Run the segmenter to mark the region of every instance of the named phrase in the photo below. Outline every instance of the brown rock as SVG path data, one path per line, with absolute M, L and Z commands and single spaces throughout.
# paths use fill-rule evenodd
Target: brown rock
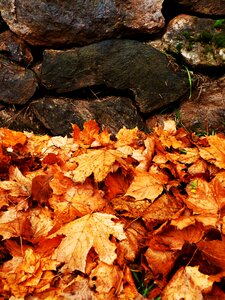
M 192 100 L 188 100 L 182 103 L 181 107 L 179 111 L 180 115 L 180 121 L 185 127 L 198 132 L 206 133 L 210 133 L 214 131 L 221 131 L 225 132 L 225 125 L 224 121 L 225 119 L 225 76 L 217 80 L 208 80 L 199 85 L 198 89 Z
M 224 16 L 225 14 L 225 0 L 175 0 L 176 2 L 185 7 L 186 10 L 190 12 L 205 14 L 205 15 Z
M 35 92 L 37 86 L 37 82 L 35 74 L 30 70 L 24 68 L 14 63 L 7 60 L 1 56 L 0 57 L 0 100 L 7 103 L 16 104 L 23 104 L 27 102 L 31 98 Z
M 168 113 L 154 115 L 147 119 L 146 123 L 149 130 L 151 130 L 157 126 L 162 126 L 165 120 L 172 119 L 176 121 L 178 127 L 181 126 L 188 130 L 193 131 L 200 135 L 209 134 L 216 132 L 225 132 L 225 76 L 217 80 L 213 80 L 206 76 L 200 76 L 198 85 L 194 91 L 191 99 L 187 99 L 181 103 L 179 107 L 178 106 L 174 112 Z
M 178 55 L 182 56 L 186 63 L 199 67 L 219 67 L 224 66 L 225 60 L 225 20 L 219 21 L 206 18 L 200 18 L 192 16 L 186 15 L 179 15 L 172 20 L 168 25 L 166 32 L 162 38 L 164 49 L 170 52 L 176 53 Z
M 5 108 L 0 110 L 0 127 L 6 127 L 13 130 L 20 131 L 28 131 L 33 132 L 37 134 L 46 134 L 47 132 L 46 130 L 33 114 L 32 111 L 27 108 L 25 108 L 17 110 L 13 107 L 8 107 L 10 108 Z
M 21 39 L 20 39 L 14 34 L 10 31 L 8 30 L 0 34 L 0 52 L 6 56 L 8 58 L 13 61 L 25 64 L 25 66 L 28 66 L 31 62 L 32 64 L 33 59 L 32 55 L 29 49 Z
M 107 87 L 125 91 L 129 90 L 133 92 L 137 105 L 142 113 L 148 113 L 178 100 L 184 96 L 189 89 L 189 85 L 186 73 L 172 71 L 165 55 L 152 47 L 136 41 L 130 40 L 107 40 L 101 42 L 80 48 L 76 48 L 64 51 L 58 50 L 45 50 L 44 52 L 42 65 L 35 69 L 41 82 L 47 89 L 54 90 L 58 93 L 63 93 L 95 85 L 104 85 Z
M 57 0 L 53 1 L 43 0 L 0 0 L 0 10 L 3 18 L 12 31 L 32 45 L 54 46 L 70 44 L 87 44 L 117 35 L 122 36 L 134 31 L 141 33 L 154 33 L 160 30 L 164 25 L 164 20 L 161 11 L 163 0 L 112 0 L 96 1 L 92 0 L 88 1 L 78 0 Z
M 71 124 L 76 123 L 82 128 L 84 122 L 93 119 L 99 123 L 102 129 L 107 128 L 110 132 L 115 134 L 118 130 L 124 126 L 128 128 L 133 128 L 137 126 L 141 130 L 145 129 L 145 126 L 135 107 L 130 99 L 122 97 L 108 97 L 103 99 L 89 100 L 75 100 L 67 98 L 62 98 L 46 97 L 35 101 L 32 103 L 31 108 L 35 115 L 46 128 L 54 135 L 60 135 L 64 136 L 71 133 Z

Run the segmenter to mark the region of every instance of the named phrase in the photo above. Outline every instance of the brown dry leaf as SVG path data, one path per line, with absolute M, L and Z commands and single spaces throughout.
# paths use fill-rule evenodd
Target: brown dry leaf
M 63 290 L 63 292 L 59 293 L 59 294 L 56 299 L 49 298 L 45 298 L 43 299 L 52 300 L 85 300 L 83 299 L 92 300 L 97 300 L 97 298 L 95 295 L 94 291 L 91 290 L 88 284 L 88 279 L 83 277 L 79 275 L 69 283 Z
M 148 200 L 147 199 L 143 200 L 136 201 L 134 198 L 126 196 L 122 197 L 118 197 L 113 199 L 112 198 L 110 202 L 112 206 L 115 211 L 119 212 L 120 216 L 124 216 L 132 218 L 137 218 L 141 217 L 148 208 L 149 208 L 150 204 Z
M 225 137 L 221 135 L 210 135 L 212 136 L 207 136 L 207 140 L 209 144 L 210 145 L 205 147 L 199 146 L 198 145 L 200 155 L 203 159 L 210 162 L 211 163 L 216 165 L 217 167 L 225 169 Z
M 31 180 L 25 177 L 18 168 L 19 167 L 10 166 L 9 171 L 9 181 L 0 181 L 0 188 L 9 191 L 9 195 L 15 197 L 23 196 L 24 197 L 29 197 L 31 193 Z
M 203 274 L 199 271 L 197 266 L 194 267 L 188 266 L 179 269 L 167 285 L 163 292 L 162 300 L 175 300 L 179 299 L 192 300 L 203 300 L 203 293 L 209 292 L 212 288 L 213 282 L 208 275 Z
M 167 182 L 168 179 L 166 175 L 165 175 L 161 172 L 152 168 L 149 172 L 147 172 L 135 171 L 135 176 L 125 195 L 125 196 L 129 196 L 134 197 L 136 201 L 146 199 L 153 201 L 163 192 L 164 186 Z
M 182 203 L 175 198 L 166 194 L 163 194 L 160 198 L 153 202 L 152 205 L 147 208 L 143 215 L 143 220 L 144 220 L 147 227 L 149 228 L 156 225 L 172 219 L 175 214 L 182 208 Z
M 127 239 L 121 223 L 116 223 L 112 220 L 118 220 L 114 215 L 99 213 L 93 213 L 73 221 L 65 225 L 49 238 L 59 235 L 65 235 L 65 237 L 51 258 L 58 260 L 57 261 L 65 263 L 62 270 L 69 269 L 70 271 L 79 270 L 85 273 L 86 260 L 89 250 L 93 247 L 98 254 L 100 261 L 104 262 L 108 264 L 112 264 L 117 256 L 115 252 L 116 248 L 115 244 L 108 239 L 111 234 L 119 240 Z
M 117 249 L 118 256 L 117 260 L 119 264 L 123 265 L 125 260 L 133 262 L 135 258 L 139 252 L 141 248 L 141 247 L 145 241 L 147 231 L 146 230 L 142 223 L 138 220 L 130 222 L 127 219 L 126 223 L 127 223 L 125 226 L 127 239 L 120 241 L 118 246 Z
M 165 277 L 166 277 L 173 267 L 176 259 L 178 255 L 176 252 L 168 250 L 169 251 L 163 251 L 151 249 L 150 246 L 145 253 L 145 256 L 149 266 L 155 275 L 159 275 L 161 274 Z
M 27 216 L 26 212 L 18 211 L 16 206 L 12 206 L 7 209 L 7 211 L 0 212 L 0 234 L 3 238 L 4 239 L 9 239 L 13 237 L 20 237 L 26 235 L 30 236 L 30 232 L 26 232 L 27 230 L 30 231 L 30 228 L 26 228 L 30 226 L 28 218 L 27 220 Z
M 166 154 L 166 156 L 168 159 L 168 160 L 181 163 L 184 164 L 192 164 L 196 162 L 199 158 L 199 150 L 196 148 L 187 148 L 183 147 L 185 148 L 180 149 L 180 153 L 170 153 Z
M 225 204 L 225 171 L 220 171 L 222 172 L 218 172 L 215 177 L 214 177 L 210 183 L 212 189 L 217 202 L 220 208 L 223 208 Z
M 107 294 L 113 289 L 114 293 L 115 291 L 119 292 L 122 287 L 123 272 L 120 270 L 118 266 L 113 265 L 109 265 L 103 262 L 100 262 L 95 269 L 93 269 L 89 277 L 90 277 L 89 282 L 89 286 L 92 288 L 96 287 L 95 288 L 98 293 L 106 295 Z
M 108 174 L 104 181 L 107 188 L 107 197 L 108 199 L 112 199 L 118 196 L 121 196 L 125 194 L 130 183 L 130 180 L 128 175 L 121 170 L 116 171 L 118 172 Z
M 184 201 L 189 208 L 193 210 L 194 213 L 199 214 L 203 214 L 207 213 L 216 214 L 220 208 L 214 195 L 214 193 L 212 189 L 210 184 L 205 180 L 201 178 L 196 178 L 191 181 L 188 185 L 186 189 L 186 190 L 188 194 L 188 198 L 185 198 Z
M 84 182 L 86 178 L 90 176 L 93 172 L 94 178 L 96 182 L 100 182 L 105 179 L 116 160 L 118 160 L 125 156 L 120 152 L 116 150 L 98 149 L 100 150 L 88 150 L 87 153 L 81 155 L 75 158 L 75 160 L 78 164 L 78 166 L 72 173 L 72 178 L 77 182 Z
M 104 193 L 100 190 L 99 190 L 94 186 L 92 181 L 87 179 L 84 184 L 76 183 L 69 178 L 63 175 L 63 173 L 55 173 L 54 177 L 50 183 L 50 185 L 53 190 L 53 194 L 49 200 L 49 203 L 52 209 L 54 209 L 54 217 L 58 226 L 57 227 L 58 230 L 63 223 L 68 223 L 78 217 L 91 213 L 95 211 L 102 211 L 107 203 L 104 197 Z
M 207 161 L 206 163 L 203 159 L 199 159 L 191 165 L 188 169 L 188 173 L 192 175 L 201 174 L 202 172 L 202 174 L 206 173 L 208 165 L 207 166 Z
M 52 211 L 46 206 L 42 208 L 35 208 L 30 211 L 30 215 L 29 220 L 31 225 L 32 235 L 32 239 L 33 241 L 37 241 L 39 239 L 44 239 L 42 238 L 47 236 L 47 235 L 53 227 L 54 223 L 52 219 Z
M 162 229 L 162 232 L 152 236 L 154 237 L 149 241 L 148 246 L 153 249 L 158 250 L 170 250 L 174 251 L 177 250 L 181 250 L 185 242 L 192 243 L 198 243 L 202 238 L 204 234 L 203 228 L 199 225 L 191 225 L 181 230 L 177 230 L 175 227 L 169 226 Z
M 176 133 L 176 126 L 174 121 L 173 120 L 169 120 L 164 122 L 164 127 L 158 127 L 154 128 L 154 131 L 157 135 L 157 137 L 160 141 L 164 147 L 168 148 L 173 147 L 171 148 L 177 149 L 185 147 L 185 145 L 182 141 L 178 140 L 177 139 L 175 135 Z
M 215 227 L 216 228 L 219 221 L 219 217 L 216 213 L 216 215 L 210 214 L 202 214 L 204 215 L 185 216 L 181 216 L 177 219 L 172 220 L 170 224 L 177 227 L 177 229 L 181 230 L 188 226 L 196 224 L 196 221 L 200 223 L 206 228 L 208 227 L 209 228 Z
M 32 196 L 33 200 L 37 201 L 38 203 L 42 205 L 44 204 L 48 204 L 48 201 L 53 191 L 51 187 L 50 186 L 50 181 L 52 180 L 53 176 L 51 175 L 38 175 L 32 179 Z
M 200 249 L 206 256 L 208 260 L 211 264 L 215 264 L 216 266 L 220 267 L 222 271 L 225 271 L 225 239 L 221 240 L 223 241 L 218 240 L 206 241 L 200 241 L 198 244 L 198 249 Z
M 106 201 L 103 198 L 104 193 L 87 183 L 87 184 L 82 185 L 78 185 L 68 190 L 65 195 L 65 201 L 70 204 L 74 206 L 81 214 L 82 215 L 88 214 L 96 211 L 100 211 L 103 210 L 106 205 Z
M 49 182 L 50 187 L 52 188 L 53 192 L 54 195 L 58 195 L 63 196 L 66 192 L 69 189 L 73 187 L 74 187 L 75 184 L 72 179 L 71 179 L 64 175 L 64 173 L 60 170 L 56 171 L 53 171 L 51 172 L 55 175 L 54 176 Z
M 91 145 L 95 140 L 98 136 L 100 129 L 96 121 L 94 120 L 90 120 L 86 122 L 85 122 L 83 126 L 83 130 L 81 131 L 77 125 L 75 124 L 72 125 L 73 129 L 73 138 L 75 143 L 82 143 L 86 145 Z

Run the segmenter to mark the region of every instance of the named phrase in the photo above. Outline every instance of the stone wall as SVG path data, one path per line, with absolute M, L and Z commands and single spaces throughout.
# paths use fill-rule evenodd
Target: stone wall
M 102 128 L 106 128 L 112 133 L 116 133 L 123 126 L 130 128 L 137 126 L 143 130 L 148 130 L 164 117 L 174 115 L 178 123 L 190 129 L 196 129 L 208 132 L 212 130 L 224 131 L 225 102 L 224 93 L 225 77 L 223 77 L 225 61 L 225 0 L 171 0 L 113 0 L 93 1 L 55 0 L 50 2 L 46 0 L 0 0 L 0 84 L 0 125 L 19 130 L 26 130 L 42 134 L 65 135 L 71 132 L 71 123 L 77 123 L 81 128 L 84 121 L 95 118 Z M 168 112 L 163 117 L 162 112 Z

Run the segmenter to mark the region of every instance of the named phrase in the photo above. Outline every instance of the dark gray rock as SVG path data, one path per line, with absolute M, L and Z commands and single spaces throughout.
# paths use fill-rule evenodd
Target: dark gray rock
M 47 132 L 46 130 L 39 121 L 34 115 L 31 110 L 30 110 L 26 107 L 22 109 L 19 110 L 14 107 L 5 107 L 0 110 L 0 127 L 5 127 L 13 130 L 20 131 L 28 131 L 33 132 L 37 134 L 46 134 Z
M 35 101 L 32 103 L 31 108 L 35 115 L 46 128 L 54 135 L 60 135 L 64 136 L 71 133 L 71 123 L 76 123 L 81 129 L 84 122 L 93 119 L 98 122 L 102 129 L 107 128 L 109 132 L 116 134 L 121 127 L 125 126 L 128 128 L 133 128 L 137 126 L 141 130 L 145 129 L 145 125 L 140 116 L 139 116 L 135 107 L 130 99 L 122 97 L 108 97 L 103 99 L 89 100 L 74 100 L 66 98 L 60 98 L 46 97 Z
M 225 0 L 174 0 L 178 3 L 184 7 L 187 11 L 197 13 L 208 15 L 220 16 L 224 16 L 225 14 Z
M 162 39 L 165 50 L 175 53 L 183 57 L 183 58 L 188 64 L 199 67 L 219 67 L 224 66 L 225 62 L 225 20 L 220 21 L 207 18 L 200 18 L 188 15 L 179 15 L 172 20 L 168 25 L 166 32 Z
M 4 57 L 0 56 L 0 100 L 7 103 L 16 104 L 23 104 L 27 102 L 31 98 L 35 92 L 37 85 L 37 80 L 35 75 L 33 71 L 24 68 L 16 64 L 5 59 Z
M 87 1 L 79 0 L 56 0 L 52 1 L 46 0 L 0 0 L 0 10 L 3 18 L 12 31 L 32 45 L 56 46 L 60 45 L 73 44 L 82 45 L 108 38 L 117 35 L 121 36 L 130 32 L 135 31 L 141 33 L 154 33 L 160 30 L 164 25 L 164 19 L 161 12 L 162 4 L 163 0 L 107 0 L 99 1 L 91 0 Z
M 177 100 L 184 96 L 189 88 L 189 86 L 186 74 L 182 72 L 176 72 L 171 69 L 165 55 L 150 46 L 131 40 L 107 40 L 80 48 L 76 48 L 64 51 L 60 50 L 44 50 L 42 65 L 38 66 L 36 70 L 42 84 L 49 90 L 54 90 L 58 93 L 63 93 L 94 85 L 103 85 L 120 90 L 129 90 L 133 92 L 137 104 L 141 112 L 148 113 L 153 111 Z
M 26 66 L 27 66 L 32 63 L 33 59 L 31 52 L 27 46 L 25 45 L 24 41 L 20 39 L 14 34 L 10 31 L 8 30 L 0 34 L 0 53 L 4 54 L 8 58 L 13 61 L 17 62 L 22 63 Z

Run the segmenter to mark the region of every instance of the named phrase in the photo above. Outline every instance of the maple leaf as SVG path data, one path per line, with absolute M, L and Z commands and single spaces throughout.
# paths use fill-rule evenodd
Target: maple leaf
M 148 172 L 143 172 L 137 171 L 136 170 L 134 179 L 128 189 L 125 195 L 134 197 L 137 200 L 149 199 L 149 200 L 153 201 L 162 193 L 164 188 L 164 184 L 166 184 L 168 179 L 166 175 L 159 171 L 153 169 L 153 168 Z
M 90 120 L 86 122 L 85 122 L 83 126 L 83 130 L 82 132 L 76 124 L 74 124 L 72 125 L 73 129 L 73 138 L 75 142 L 81 142 L 87 145 L 91 145 L 92 143 L 98 136 L 100 129 L 96 121 L 94 120 Z
M 213 189 L 212 189 L 210 184 L 205 180 L 201 178 L 196 178 L 189 183 L 186 189 L 188 194 L 188 198 L 185 198 L 184 201 L 187 205 L 188 207 L 192 209 L 194 213 L 200 214 L 209 213 L 213 214 L 217 214 L 219 208 L 220 208 L 218 203 L 214 195 Z
M 32 198 L 40 204 L 48 204 L 48 201 L 52 193 L 52 189 L 50 186 L 50 182 L 53 177 L 52 175 L 38 175 L 32 179 Z
M 27 226 L 29 227 L 29 221 L 27 218 L 27 213 L 23 212 L 17 210 L 17 207 L 13 206 L 14 207 L 10 207 L 5 211 L 0 213 L 0 234 L 2 235 L 3 239 L 8 239 L 12 237 L 20 237 L 25 235 L 30 235 L 29 229 L 27 233 Z
M 52 213 L 46 206 L 42 208 L 37 208 L 30 210 L 30 214 L 29 219 L 31 227 L 32 233 L 32 240 L 35 241 L 33 240 L 43 239 L 43 237 L 47 236 L 48 232 L 52 229 L 54 223 L 52 219 Z
M 115 289 L 113 290 L 119 291 L 121 288 L 123 273 L 119 268 L 118 266 L 110 265 L 107 264 L 103 262 L 100 262 L 95 269 L 93 269 L 90 275 L 89 284 L 91 288 L 95 287 L 97 292 L 99 293 L 106 294 L 110 293 L 110 290 Z
M 198 266 L 193 267 L 187 266 L 179 269 L 170 281 L 166 287 L 163 292 L 162 299 L 163 300 L 187 299 L 192 300 L 203 300 L 203 293 L 209 292 L 212 288 L 213 282 L 208 275 L 203 274 L 198 270 Z
M 174 265 L 175 261 L 178 256 L 178 254 L 174 251 L 169 250 L 167 251 L 158 250 L 152 249 L 149 247 L 145 253 L 145 256 L 150 267 L 154 274 L 155 275 L 163 274 L 163 275 L 165 278 L 172 269 Z
M 53 195 L 49 201 L 51 206 L 54 210 L 54 215 L 58 222 L 56 223 L 64 222 L 68 222 L 69 220 L 73 220 L 78 216 L 80 217 L 84 215 L 89 214 L 93 212 L 103 210 L 106 205 L 106 201 L 103 197 L 104 193 L 98 190 L 87 180 L 84 184 L 74 184 L 65 191 L 63 195 L 57 196 Z
M 79 270 L 85 273 L 86 260 L 89 250 L 93 247 L 98 254 L 100 261 L 104 262 L 108 264 L 112 264 L 117 256 L 115 252 L 116 248 L 115 244 L 109 240 L 109 236 L 112 235 L 119 240 L 123 240 L 127 237 L 123 231 L 123 227 L 121 223 L 116 223 L 112 220 L 117 220 L 116 216 L 109 214 L 97 213 L 93 213 L 75 220 L 65 225 L 50 237 L 63 234 L 65 237 L 59 246 L 55 251 L 52 258 L 57 260 L 57 261 L 65 263 L 62 270 L 69 269 L 70 271 Z
M 206 256 L 208 261 L 210 261 L 210 264 L 214 264 L 219 267 L 221 268 L 221 270 L 225 271 L 225 240 L 224 237 L 222 241 L 218 240 L 206 241 L 200 241 L 197 246 Z
M 18 168 L 19 167 L 10 166 L 9 171 L 9 179 L 11 180 L 5 181 L 0 181 L 0 188 L 9 191 L 9 195 L 15 197 L 23 196 L 28 197 L 30 196 L 31 192 L 31 181 L 30 179 L 25 177 Z
M 181 202 L 166 194 L 163 194 L 160 198 L 153 202 L 151 206 L 150 206 L 144 211 L 143 215 L 143 219 L 145 223 L 148 228 L 152 228 L 154 226 L 159 223 L 162 223 L 166 221 L 171 219 L 182 207 L 182 203 Z
M 198 146 L 200 150 L 199 152 L 201 157 L 205 160 L 216 165 L 217 167 L 225 169 L 225 137 L 220 135 L 210 135 L 212 136 L 207 136 L 207 140 L 209 144 L 210 145 L 205 147 L 199 146 Z
M 117 196 L 125 194 L 126 191 L 130 183 L 129 176 L 119 169 L 118 171 L 113 173 L 109 173 L 105 179 L 105 184 L 107 187 L 107 197 L 108 199 L 112 199 Z
M 192 175 L 199 174 L 203 173 L 202 174 L 206 173 L 208 165 L 207 166 L 207 162 L 202 159 L 199 159 L 195 161 L 188 169 L 188 173 Z
M 72 172 L 73 176 L 73 180 L 77 182 L 84 182 L 86 178 L 90 176 L 93 172 L 96 183 L 97 182 L 100 182 L 105 179 L 115 161 L 122 159 L 120 158 L 125 156 L 120 152 L 116 150 L 99 149 L 95 150 L 90 150 L 86 153 L 81 155 L 80 156 L 75 158 L 75 161 L 79 164 L 77 168 Z
M 168 148 L 173 147 L 171 148 L 177 149 L 185 147 L 185 145 L 182 141 L 177 139 L 175 135 L 176 133 L 176 128 L 175 123 L 173 120 L 169 120 L 164 122 L 163 127 L 158 127 L 154 128 L 154 132 L 157 134 L 158 138 L 164 147 Z
M 61 300 L 76 300 L 74 299 L 80 300 L 84 299 L 93 300 L 98 300 L 97 295 L 96 297 L 94 291 L 90 289 L 88 279 L 83 277 L 79 275 L 71 281 L 68 285 L 64 284 L 65 286 L 66 287 L 61 289 L 63 289 L 63 292 L 59 293 L 59 294 L 54 300 L 60 299 Z M 52 300 L 52 298 L 50 299 L 49 297 L 49 300 Z M 45 299 L 47 298 L 43 298 L 43 300 Z
M 116 148 L 128 145 L 134 146 L 141 142 L 143 143 L 144 138 L 145 140 L 145 134 L 140 131 L 139 131 L 137 127 L 132 129 L 128 129 L 124 127 L 121 129 L 120 129 L 116 136 L 117 140 L 115 143 L 115 146 Z

